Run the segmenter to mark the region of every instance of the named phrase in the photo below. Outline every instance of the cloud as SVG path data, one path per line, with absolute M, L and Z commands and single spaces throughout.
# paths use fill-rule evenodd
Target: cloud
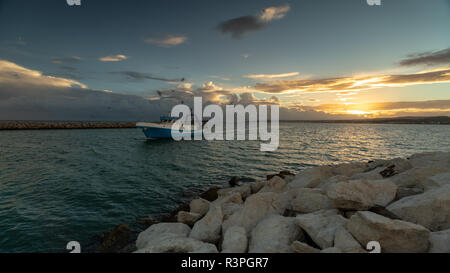
M 103 62 L 115 62 L 124 60 L 128 59 L 128 56 L 123 55 L 119 54 L 118 55 L 106 56 L 98 58 L 98 60 L 102 61 Z
M 87 86 L 77 81 L 68 79 L 44 75 L 40 72 L 35 70 L 28 69 L 11 62 L 4 60 L 0 60 L 0 84 L 13 84 L 17 86 L 25 86 L 34 85 L 46 87 L 72 87 L 77 86 L 81 88 L 87 88 Z
M 134 71 L 121 71 L 119 72 L 110 72 L 110 74 L 118 74 L 126 76 L 129 79 L 137 81 L 150 80 L 155 80 L 169 82 L 181 82 L 185 81 L 185 78 L 173 79 L 155 76 L 151 74 L 147 73 L 143 73 Z
M 369 117 L 382 117 L 403 116 L 407 115 L 416 116 L 425 116 L 448 115 L 450 114 L 450 100 L 432 100 L 428 101 L 414 101 L 392 102 L 357 103 L 339 104 L 324 104 L 316 106 L 311 109 L 328 113 L 341 114 L 357 114 Z
M 260 17 L 261 20 L 264 21 L 268 22 L 276 19 L 277 20 L 282 19 L 290 9 L 290 5 L 286 4 L 285 5 L 268 7 L 268 8 L 262 10 Z
M 281 80 L 268 82 L 258 83 L 253 87 L 260 92 L 271 93 L 301 93 L 342 92 L 367 90 L 385 87 L 399 87 L 411 85 L 429 84 L 436 83 L 446 83 L 450 82 L 450 68 L 445 67 L 439 69 L 408 74 L 379 75 L 363 77 L 343 77 L 316 79 L 306 80 L 302 79 L 294 80 Z
M 307 106 L 297 103 L 287 107 L 280 104 L 280 99 L 275 96 L 261 99 L 255 97 L 252 92 L 243 92 L 237 95 L 233 89 L 227 89 L 210 81 L 196 87 L 192 84 L 184 82 L 179 84 L 176 88 L 158 90 L 158 95 L 146 99 L 142 97 L 131 95 L 119 94 L 106 90 L 94 90 L 79 82 L 68 79 L 48 76 L 39 71 L 26 68 L 5 60 L 0 60 L 0 118 L 7 120 L 97 120 L 106 121 L 111 120 L 124 121 L 157 120 L 162 113 L 167 113 L 175 105 L 182 101 L 186 104 L 192 106 L 194 96 L 201 96 L 205 104 L 215 103 L 220 105 L 231 104 L 258 104 L 280 105 L 280 115 L 281 120 L 315 120 L 338 119 L 352 119 L 366 116 L 375 117 L 406 116 L 406 115 L 417 116 L 450 115 L 450 100 L 369 103 L 325 104 L 313 106 Z
M 423 65 L 441 65 L 450 64 L 450 46 L 449 48 L 437 51 L 432 51 L 413 54 L 408 55 L 408 57 L 400 61 L 399 64 L 404 66 Z
M 72 57 L 58 58 L 52 58 L 50 61 L 55 64 L 72 63 L 76 63 L 81 61 L 82 60 L 81 57 L 75 56 L 70 56 Z
M 274 78 L 279 78 L 290 77 L 299 75 L 299 72 L 288 72 L 290 73 L 272 74 L 249 74 L 244 76 L 244 77 L 254 79 L 261 79 L 265 78 L 269 79 Z
M 159 37 L 153 37 L 145 39 L 145 43 L 155 44 L 162 47 L 171 47 L 185 43 L 188 39 L 186 36 L 178 35 L 165 35 L 167 36 Z
M 232 39 L 241 39 L 245 33 L 253 31 L 257 31 L 267 26 L 270 21 L 282 19 L 290 9 L 290 5 L 287 4 L 279 6 L 274 6 L 263 9 L 258 15 L 249 15 L 235 18 L 221 22 L 216 28 L 223 34 L 231 34 Z
M 122 121 L 157 120 L 160 114 L 169 108 L 163 104 L 146 100 L 142 97 L 112 93 L 107 91 L 90 89 L 85 85 L 72 80 L 47 76 L 39 71 L 28 69 L 8 61 L 0 60 L 0 117 L 5 120 L 97 120 L 104 121 L 111 120 Z

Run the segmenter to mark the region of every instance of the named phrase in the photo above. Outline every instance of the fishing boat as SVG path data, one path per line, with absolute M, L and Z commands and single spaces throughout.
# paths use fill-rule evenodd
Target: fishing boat
M 160 122 L 140 122 L 136 123 L 136 127 L 142 129 L 145 136 L 149 139 L 158 139 L 165 138 L 182 137 L 189 136 L 193 137 L 196 135 L 202 135 L 202 122 L 198 123 L 194 122 L 195 118 L 191 118 L 191 123 L 187 122 L 183 122 L 181 126 L 180 130 L 173 130 L 172 127 L 176 121 L 180 119 L 179 117 L 164 116 L 160 117 Z

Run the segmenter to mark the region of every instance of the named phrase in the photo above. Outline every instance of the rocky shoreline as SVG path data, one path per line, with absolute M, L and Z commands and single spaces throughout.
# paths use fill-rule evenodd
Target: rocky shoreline
M 65 122 L 61 121 L 61 122 L 56 121 L 52 122 L 24 121 L 5 121 L 0 123 L 0 130 L 37 130 L 60 129 L 101 129 L 124 128 L 136 128 L 136 123 L 132 122 Z
M 315 167 L 303 170 L 295 175 L 286 171 L 267 176 L 267 180 L 245 183 L 240 183 L 237 178 L 230 181 L 230 187 L 211 189 L 187 205 L 183 205 L 166 217 L 157 221 L 151 221 L 146 224 L 147 228 L 132 238 L 128 235 L 128 244 L 123 240 L 120 252 L 151 253 L 171 252 L 194 253 L 368 253 L 367 247 L 376 242 L 384 253 L 450 252 L 450 152 L 419 153 L 405 159 L 400 158 Z M 103 236 L 102 244 L 114 245 L 124 228 L 120 226 Z

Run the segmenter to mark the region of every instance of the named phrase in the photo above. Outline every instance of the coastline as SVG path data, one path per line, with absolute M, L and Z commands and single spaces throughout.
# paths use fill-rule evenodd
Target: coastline
M 91 129 L 136 128 L 136 122 L 112 121 L 0 121 L 0 130 L 41 130 L 64 129 Z M 435 125 L 450 125 L 450 117 L 445 116 L 441 117 L 410 117 L 388 118 L 360 119 L 336 120 L 280 120 L 280 122 L 295 123 L 295 122 L 302 123 L 315 123 L 338 124 L 412 124 Z
M 136 128 L 136 122 L 103 122 L 65 121 L 14 121 L 0 121 L 0 130 L 41 130 L 64 129 L 109 129 L 132 128 Z
M 284 171 L 269 175 L 264 180 L 243 183 L 234 177 L 229 183 L 229 187 L 212 188 L 196 197 L 188 204 L 182 204 L 168 215 L 159 219 L 139 219 L 131 229 L 122 224 L 101 236 L 99 252 L 144 253 L 176 252 L 227 253 L 270 253 L 274 252 L 291 253 L 367 253 L 367 244 L 372 241 L 379 242 L 382 252 L 449 252 L 450 241 L 450 152 L 431 152 L 412 155 L 407 158 L 383 159 L 366 162 L 357 162 L 335 165 L 324 165 L 303 170 L 295 175 Z M 140 225 L 139 229 L 135 228 L 136 224 Z

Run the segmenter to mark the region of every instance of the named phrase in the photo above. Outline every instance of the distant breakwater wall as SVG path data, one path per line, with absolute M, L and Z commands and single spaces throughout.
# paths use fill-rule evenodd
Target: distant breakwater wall
M 0 122 L 0 130 L 35 130 L 58 129 L 92 129 L 127 128 L 136 128 L 136 123 L 132 122 L 47 122 L 25 121 L 9 121 L 5 122 Z

